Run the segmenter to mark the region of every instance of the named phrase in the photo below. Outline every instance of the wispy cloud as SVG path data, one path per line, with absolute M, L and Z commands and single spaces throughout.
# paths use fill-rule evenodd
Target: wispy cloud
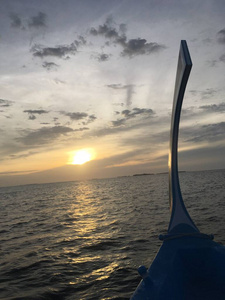
M 27 18 L 23 18 L 18 14 L 13 12 L 9 14 L 9 17 L 11 21 L 11 27 L 24 30 L 28 29 L 37 28 L 35 29 L 43 28 L 47 27 L 46 22 L 47 16 L 45 13 L 41 12 L 40 11 L 37 15 L 29 17 L 27 20 Z
M 203 99 L 208 99 L 216 95 L 218 91 L 218 90 L 212 88 L 208 88 L 202 91 L 200 90 L 190 90 L 189 92 L 194 96 L 196 96 L 201 95 L 199 96 Z
M 13 103 L 13 101 L 8 100 L 0 99 L 0 107 L 8 107 L 12 105 Z
M 132 103 L 132 95 L 135 93 L 134 90 L 135 85 L 133 84 L 124 85 L 120 84 L 111 84 L 106 86 L 108 87 L 115 90 L 126 90 L 127 94 L 126 95 L 126 106 L 129 107 Z
M 222 44 L 225 44 L 225 28 L 221 30 L 217 33 L 218 38 L 218 42 Z
M 46 21 L 47 15 L 44 13 L 43 12 L 39 12 L 36 16 L 31 17 L 28 22 L 28 26 L 31 27 L 38 28 L 42 27 L 46 27 Z
M 202 109 L 207 112 L 217 112 L 215 113 L 221 112 L 225 112 L 225 102 L 221 102 L 223 103 L 217 104 L 206 105 L 200 106 L 200 109 Z
M 205 141 L 209 142 L 224 141 L 225 139 L 225 122 L 221 122 L 219 123 L 204 125 L 203 125 L 195 129 L 197 130 L 193 131 L 193 127 L 188 134 L 190 136 L 192 135 L 193 137 L 189 139 L 186 140 L 189 141 L 194 142 L 196 143 Z
M 17 28 L 21 28 L 23 27 L 22 20 L 18 14 L 14 13 L 10 13 L 9 17 L 11 21 L 11 27 Z
M 16 141 L 21 143 L 27 146 L 39 146 L 50 143 L 61 136 L 64 136 L 74 131 L 72 128 L 63 126 L 55 126 L 53 127 L 43 127 L 39 129 L 35 130 L 31 130 L 29 131 L 25 130 L 22 137 L 17 138 Z
M 9 175 L 20 174 L 24 174 L 25 172 L 25 174 L 37 171 L 35 170 L 29 170 L 25 171 L 12 171 L 4 172 L 0 172 L 0 176 L 5 175 Z
M 225 54 L 224 54 L 220 56 L 219 60 L 225 63 Z

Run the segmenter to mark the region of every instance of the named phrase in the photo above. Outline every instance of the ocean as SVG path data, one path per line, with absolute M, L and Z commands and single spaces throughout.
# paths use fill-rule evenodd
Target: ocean
M 84 181 L 30 185 L 0 188 L 0 300 L 39 300 L 43 299 L 70 300 L 104 300 L 129 299 L 140 281 L 137 271 L 138 266 L 142 264 L 149 266 L 154 258 L 161 244 L 158 235 L 166 233 L 170 216 L 169 207 L 168 174 L 158 174 L 157 175 L 135 176 L 107 179 L 99 179 Z M 213 233 L 217 242 L 225 243 L 225 170 L 189 172 L 180 173 L 180 182 L 185 204 L 191 216 L 201 232 L 209 234 Z

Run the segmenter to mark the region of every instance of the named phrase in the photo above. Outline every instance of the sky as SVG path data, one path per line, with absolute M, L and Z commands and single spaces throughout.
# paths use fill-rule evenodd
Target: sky
M 16 0 L 0 1 L 0 157 L 1 161 L 0 176 L 0 186 L 133 175 L 137 173 L 155 173 L 167 171 L 171 112 L 180 40 L 186 40 L 191 54 L 193 65 L 187 86 L 182 109 L 179 139 L 179 169 L 189 171 L 225 168 L 225 4 L 224 0 L 109 0 Z M 81 165 L 75 164 L 74 154 L 83 149 L 89 153 L 91 160 Z

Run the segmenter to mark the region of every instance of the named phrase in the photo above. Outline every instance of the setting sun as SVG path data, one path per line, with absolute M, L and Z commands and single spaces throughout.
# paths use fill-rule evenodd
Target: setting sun
M 76 151 L 72 153 L 71 158 L 69 164 L 76 164 L 81 165 L 93 159 L 94 155 L 93 154 L 93 150 L 89 149 L 83 149 Z

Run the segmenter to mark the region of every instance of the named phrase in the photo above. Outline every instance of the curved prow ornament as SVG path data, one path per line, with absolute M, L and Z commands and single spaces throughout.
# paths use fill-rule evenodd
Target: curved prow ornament
M 175 85 L 171 123 L 170 141 L 169 158 L 168 164 L 169 166 L 169 191 L 170 203 L 171 217 L 168 229 L 168 234 L 170 235 L 199 233 L 199 231 L 188 213 L 183 201 L 179 183 L 178 168 L 177 156 L 178 140 L 179 128 L 180 116 L 184 94 L 187 83 L 192 66 L 192 63 L 186 41 L 182 39 L 180 47 Z

